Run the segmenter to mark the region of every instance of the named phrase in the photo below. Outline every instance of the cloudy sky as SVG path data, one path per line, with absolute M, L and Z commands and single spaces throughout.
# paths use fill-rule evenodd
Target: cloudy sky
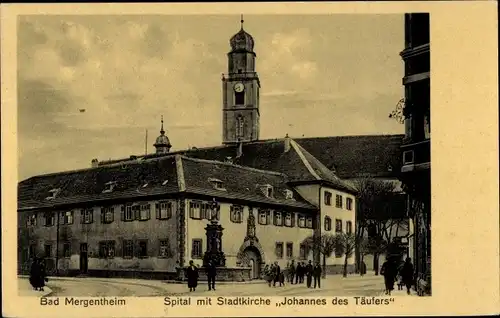
M 149 132 L 148 151 L 153 151 L 154 138 L 159 134 L 160 116 L 164 115 L 166 131 L 173 145 L 172 151 L 194 146 L 200 147 L 221 144 L 221 73 L 227 72 L 227 53 L 229 49 L 229 38 L 240 29 L 240 16 L 187 16 L 23 16 L 18 21 L 18 108 L 19 178 L 23 179 L 38 174 L 89 167 L 92 157 L 102 160 L 144 153 L 146 128 Z M 245 30 L 254 36 L 258 71 L 261 81 L 261 139 L 279 138 L 288 133 L 291 137 L 401 133 L 404 127 L 387 116 L 403 95 L 402 83 L 403 64 L 399 56 L 404 44 L 403 15 L 268 16 L 245 16 Z

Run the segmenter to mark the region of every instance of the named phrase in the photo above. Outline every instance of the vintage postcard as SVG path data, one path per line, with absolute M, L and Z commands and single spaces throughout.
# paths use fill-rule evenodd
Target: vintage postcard
M 278 316 L 495 314 L 499 310 L 497 95 L 496 17 L 493 3 L 476 1 L 472 3 L 278 3 L 12 5 L 2 6 L 2 219 L 4 316 L 43 317 Z

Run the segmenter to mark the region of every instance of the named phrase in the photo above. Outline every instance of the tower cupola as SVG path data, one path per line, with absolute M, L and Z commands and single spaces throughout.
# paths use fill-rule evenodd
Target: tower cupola
M 171 145 L 169 139 L 165 134 L 164 128 L 163 125 L 163 116 L 161 116 L 161 125 L 160 136 L 157 137 L 154 146 L 156 149 L 156 154 L 163 154 L 168 153 L 171 147 Z

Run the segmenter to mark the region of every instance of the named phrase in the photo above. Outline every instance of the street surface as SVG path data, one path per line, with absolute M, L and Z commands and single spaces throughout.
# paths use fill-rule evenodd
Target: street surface
M 216 291 L 209 291 L 206 282 L 200 282 L 196 291 L 191 293 L 185 284 L 166 283 L 161 281 L 133 279 L 76 278 L 51 278 L 47 284 L 52 291 L 51 296 L 97 297 L 102 296 L 129 296 L 144 297 L 185 295 L 202 296 L 307 296 L 380 296 L 383 289 L 383 277 L 369 274 L 363 277 L 354 274 L 344 279 L 341 275 L 331 275 L 321 281 L 322 287 L 315 289 L 307 288 L 304 284 L 294 285 L 286 284 L 282 287 L 270 287 L 265 283 L 228 283 L 216 285 Z M 27 278 L 19 278 L 20 295 L 22 294 L 27 282 Z

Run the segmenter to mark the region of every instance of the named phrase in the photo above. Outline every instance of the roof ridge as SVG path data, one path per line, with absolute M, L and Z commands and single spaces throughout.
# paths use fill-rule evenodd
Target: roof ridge
M 290 139 L 290 143 L 292 147 L 295 151 L 301 160 L 308 170 L 310 174 L 318 180 L 321 180 L 320 176 L 315 172 L 311 165 L 305 157 L 302 151 L 303 150 L 301 146 L 299 149 L 299 145 L 292 139 Z
M 245 170 L 256 172 L 265 173 L 278 176 L 287 177 L 287 175 L 283 173 L 280 173 L 275 171 L 258 169 L 246 166 L 223 162 L 222 161 L 194 158 L 182 155 L 179 155 L 181 158 L 190 161 L 206 163 L 210 163 L 219 164 L 227 166 L 239 168 Z

